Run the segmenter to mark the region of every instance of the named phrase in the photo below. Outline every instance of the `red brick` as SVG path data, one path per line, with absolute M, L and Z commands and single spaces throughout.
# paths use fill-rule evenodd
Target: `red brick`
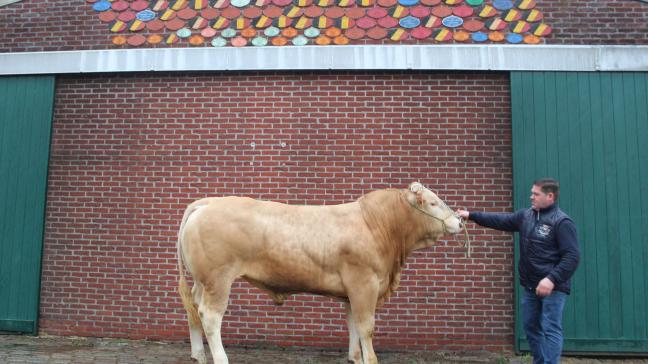
M 505 74 L 403 73 L 286 74 L 282 73 L 194 74 L 146 74 L 59 76 L 57 86 L 50 162 L 41 301 L 41 330 L 50 334 L 142 338 L 157 340 L 186 340 L 188 335 L 182 306 L 176 292 L 176 233 L 184 207 L 196 198 L 234 194 L 300 204 L 326 204 L 350 202 L 376 188 L 404 187 L 416 179 L 439 191 L 451 206 L 502 211 L 511 210 L 511 130 L 508 78 Z M 382 349 L 461 350 L 512 351 L 513 313 L 513 242 L 510 235 L 479 228 L 471 227 L 473 257 L 466 258 L 461 237 L 444 240 L 432 248 L 414 253 L 403 270 L 400 288 L 377 312 L 376 342 Z M 243 344 L 266 343 L 344 348 L 346 344 L 346 318 L 343 303 L 311 295 L 295 295 L 279 308 L 266 295 L 241 280 L 234 283 L 223 330 L 224 342 Z M 438 94 L 465 96 L 465 100 L 450 103 Z M 239 100 L 254 87 L 256 103 Z M 311 97 L 303 107 L 305 90 L 314 90 L 323 97 Z M 387 98 L 380 88 L 398 91 Z M 379 94 L 380 103 L 366 93 Z

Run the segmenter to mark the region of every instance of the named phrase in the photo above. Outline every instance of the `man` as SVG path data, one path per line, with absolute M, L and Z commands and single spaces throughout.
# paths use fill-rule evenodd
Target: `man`
M 479 225 L 505 231 L 520 232 L 518 271 L 522 288 L 521 303 L 523 325 L 532 354 L 534 364 L 559 363 L 563 342 L 562 315 L 565 302 L 571 287 L 571 278 L 578 265 L 580 255 L 575 224 L 558 206 L 559 182 L 553 179 L 541 179 L 534 182 L 531 191 L 531 208 L 519 210 L 513 213 L 497 213 L 457 211 L 462 218 L 472 220 Z

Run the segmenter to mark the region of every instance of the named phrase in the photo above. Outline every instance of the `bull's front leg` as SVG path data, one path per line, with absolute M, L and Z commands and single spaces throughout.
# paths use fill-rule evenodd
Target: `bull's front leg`
M 379 286 L 378 279 L 372 272 L 362 271 L 356 271 L 355 274 L 349 274 L 347 279 L 343 278 L 350 303 L 351 309 L 351 316 L 357 333 L 359 338 L 362 354 L 362 364 L 378 364 L 377 358 L 373 349 L 372 341 L 375 322 L 375 311 L 378 295 Z
M 352 314 L 351 306 L 348 302 L 346 305 L 347 313 L 347 322 L 349 334 L 349 344 L 348 361 L 349 361 L 355 364 L 362 364 L 362 355 L 360 342 L 359 338 Z

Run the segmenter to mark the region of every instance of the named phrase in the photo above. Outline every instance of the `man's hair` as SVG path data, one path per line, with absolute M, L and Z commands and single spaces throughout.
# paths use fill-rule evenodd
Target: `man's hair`
M 560 188 L 559 183 L 557 180 L 550 178 L 543 178 L 535 181 L 534 180 L 534 185 L 540 187 L 543 193 L 547 194 L 549 193 L 553 193 L 555 197 L 555 201 L 557 201 L 559 196 L 559 190 Z

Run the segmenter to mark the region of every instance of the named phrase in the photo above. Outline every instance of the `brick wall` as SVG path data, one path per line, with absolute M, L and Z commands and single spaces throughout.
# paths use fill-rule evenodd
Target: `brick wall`
M 52 51 L 98 49 L 117 49 L 111 43 L 112 34 L 109 30 L 109 25 L 102 23 L 87 1 L 81 0 L 68 1 L 60 0 L 27 0 L 0 8 L 0 52 Z M 648 4 L 637 0 L 608 0 L 586 1 L 537 0 L 537 8 L 544 13 L 545 22 L 552 26 L 554 32 L 547 39 L 547 43 L 554 44 L 648 44 Z
M 438 191 L 450 206 L 503 211 L 510 211 L 512 198 L 510 100 L 507 74 L 449 73 L 303 73 L 243 73 L 239 74 L 139 74 L 63 76 L 58 78 L 50 163 L 41 301 L 41 332 L 52 334 L 179 340 L 188 338 L 184 312 L 176 292 L 176 233 L 185 206 L 196 198 L 234 194 L 298 204 L 328 204 L 349 202 L 374 189 L 390 187 L 403 188 L 417 179 Z M 513 350 L 513 252 L 511 235 L 471 226 L 474 253 L 467 259 L 460 238 L 442 241 L 438 246 L 414 253 L 407 262 L 399 291 L 377 312 L 376 346 L 381 349 Z M 344 347 L 347 342 L 345 314 L 341 302 L 310 295 L 292 296 L 282 308 L 272 305 L 269 298 L 243 281 L 235 282 L 222 333 L 226 343 Z

